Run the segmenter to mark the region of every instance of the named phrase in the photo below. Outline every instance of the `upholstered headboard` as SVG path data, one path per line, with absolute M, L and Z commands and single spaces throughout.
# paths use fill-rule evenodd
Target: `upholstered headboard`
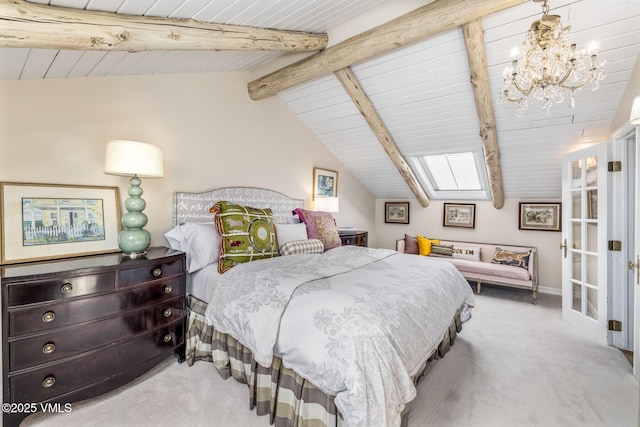
M 297 222 L 297 217 L 292 216 L 292 210 L 305 207 L 302 199 L 293 199 L 279 192 L 267 189 L 252 187 L 226 187 L 197 193 L 191 192 L 174 192 L 174 226 L 180 224 L 188 222 L 213 222 L 213 215 L 209 213 L 210 208 L 218 201 L 224 200 L 234 203 L 259 208 L 271 208 L 276 223 L 288 223 Z

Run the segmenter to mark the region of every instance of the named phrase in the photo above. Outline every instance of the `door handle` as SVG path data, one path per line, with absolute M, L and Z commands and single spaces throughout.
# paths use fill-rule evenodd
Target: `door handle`
M 567 241 L 568 240 L 564 239 L 564 243 L 562 244 L 560 244 L 560 249 L 563 249 L 564 257 L 565 259 L 567 255 Z
M 629 270 L 633 270 L 635 267 L 636 271 L 636 284 L 640 284 L 640 255 L 638 255 L 637 258 L 637 262 L 630 261 L 628 262 L 628 266 Z

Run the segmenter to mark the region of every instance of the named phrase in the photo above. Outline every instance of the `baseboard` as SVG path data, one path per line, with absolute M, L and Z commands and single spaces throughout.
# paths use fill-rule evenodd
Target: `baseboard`
M 548 294 L 561 296 L 562 294 L 562 290 L 558 288 L 546 287 L 538 286 L 538 292 L 542 294 Z

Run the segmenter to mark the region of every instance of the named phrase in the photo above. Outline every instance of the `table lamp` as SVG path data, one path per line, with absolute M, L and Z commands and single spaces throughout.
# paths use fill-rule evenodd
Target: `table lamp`
M 156 146 L 146 143 L 123 140 L 114 140 L 107 143 L 104 172 L 108 174 L 124 176 L 132 176 L 129 181 L 130 187 L 128 191 L 129 198 L 125 202 L 125 207 L 127 211 L 122 217 L 121 221 L 123 229 L 118 236 L 118 244 L 125 257 L 136 258 L 145 255 L 151 239 L 149 232 L 143 228 L 148 222 L 147 216 L 143 213 L 146 203 L 142 197 L 143 191 L 140 186 L 141 182 L 140 177 L 153 178 L 163 178 L 163 155 L 161 150 Z
M 338 197 L 317 197 L 314 201 L 314 209 L 317 211 L 322 211 L 326 212 L 335 213 L 339 212 L 339 201 Z

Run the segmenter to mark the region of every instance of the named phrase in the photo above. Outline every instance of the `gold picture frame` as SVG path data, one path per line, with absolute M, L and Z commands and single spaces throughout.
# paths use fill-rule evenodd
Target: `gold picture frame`
M 336 171 L 319 168 L 314 167 L 313 172 L 314 177 L 313 182 L 313 199 L 325 197 L 337 197 L 338 173 Z
M 118 252 L 118 234 L 120 230 L 120 204 L 118 187 L 31 183 L 9 182 L 0 182 L 0 264 L 9 264 L 39 260 L 66 258 L 83 255 Z

